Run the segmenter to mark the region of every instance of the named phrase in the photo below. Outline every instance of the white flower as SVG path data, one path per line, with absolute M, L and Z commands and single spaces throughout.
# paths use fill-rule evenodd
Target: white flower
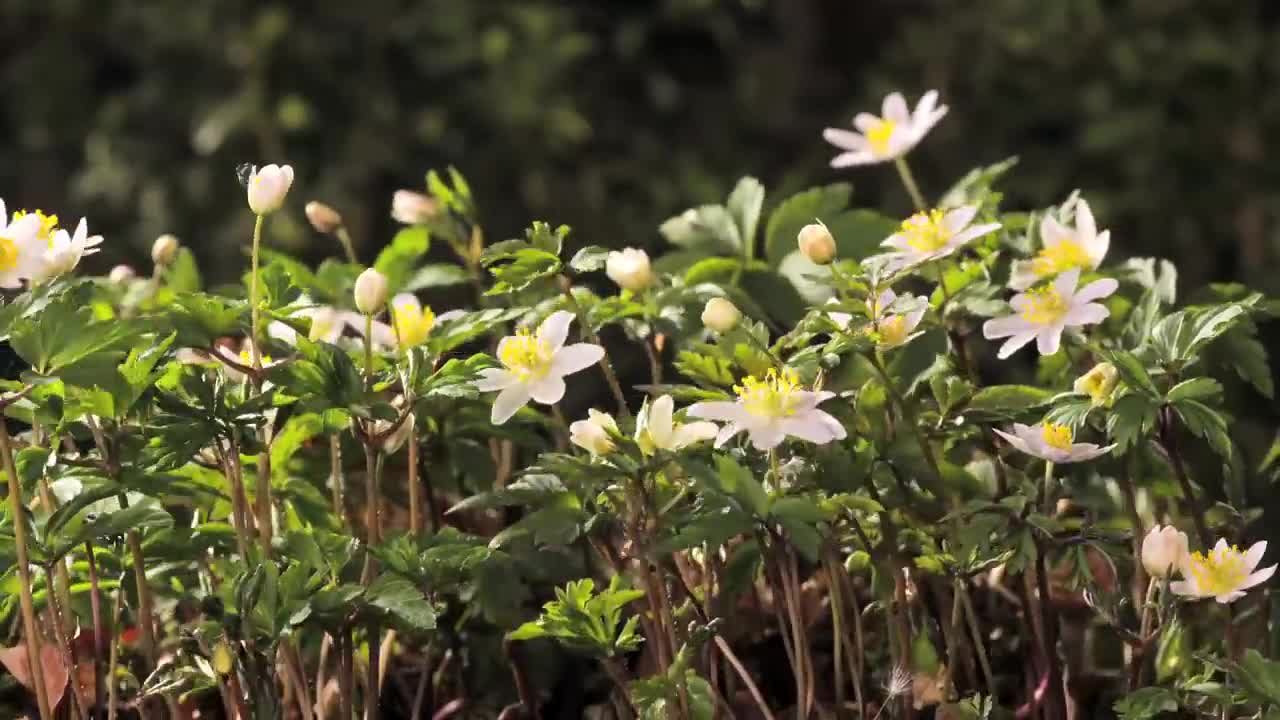
M 400 347 L 404 348 L 418 346 L 425 342 L 435 326 L 437 319 L 430 307 L 424 307 L 414 294 L 402 293 L 393 298 L 390 311 L 392 322 Z
M 408 225 L 424 224 L 433 218 L 438 212 L 438 203 L 430 196 L 410 190 L 398 190 L 393 194 L 391 216 L 398 222 Z
M 250 208 L 256 215 L 268 215 L 281 207 L 294 179 L 294 171 L 290 165 L 280 165 L 270 164 L 260 168 L 255 168 L 250 177 L 247 188 L 247 197 Z
M 652 454 L 657 449 L 676 451 L 695 443 L 715 438 L 719 429 L 714 423 L 703 421 L 688 423 L 677 423 L 673 420 L 674 402 L 670 395 L 662 395 L 642 410 L 637 419 L 635 438 L 642 451 L 646 454 Z
M 1090 460 L 1110 452 L 1116 446 L 1110 445 L 1103 447 L 1089 443 L 1073 443 L 1073 430 L 1069 426 L 1050 423 L 1044 423 L 1033 426 L 1015 423 L 1011 433 L 998 430 L 993 430 L 1020 451 L 1057 464 L 1073 463 Z
M 385 275 L 372 268 L 368 268 L 357 277 L 353 290 L 355 305 L 360 312 L 366 315 L 376 315 L 382 310 L 386 303 L 388 294 L 388 281 Z
M 396 452 L 413 436 L 416 420 L 413 413 L 409 413 L 407 417 L 392 431 L 394 421 L 384 420 L 374 421 L 373 430 L 374 435 L 381 435 L 390 431 L 389 435 L 381 442 L 381 449 L 385 454 L 390 455 Z M 405 402 L 403 396 L 397 396 L 392 404 L 400 410 Z
M 179 241 L 177 237 L 171 234 L 164 234 L 156 238 L 153 243 L 151 251 L 151 256 L 154 264 L 161 266 L 166 266 L 173 262 L 179 249 Z
M 721 446 L 739 432 L 746 431 L 756 449 L 767 450 L 777 446 L 788 436 L 794 436 L 806 441 L 821 444 L 846 437 L 845 428 L 833 417 L 816 406 L 835 395 L 832 391 L 801 391 L 795 371 L 785 370 L 780 374 L 771 368 L 764 380 L 747 377 L 741 385 L 734 387 L 739 396 L 735 402 L 719 401 L 696 403 L 688 408 L 688 416 L 730 423 L 716 436 L 716 447 Z
M 923 95 L 913 112 L 909 112 L 907 104 L 901 93 L 895 92 L 884 98 L 881 117 L 863 112 L 855 116 L 853 123 L 857 131 L 835 128 L 825 128 L 823 135 L 827 141 L 843 151 L 831 161 L 831 166 L 838 168 L 877 163 L 894 160 L 910 151 L 948 111 L 947 106 L 937 106 L 938 92 L 931 89 Z
M 742 314 L 738 308 L 728 299 L 721 297 L 714 297 L 708 300 L 701 315 L 701 321 L 705 327 L 715 332 L 722 333 L 729 332 L 740 322 Z
M 247 368 L 252 368 L 254 364 L 253 359 L 254 345 L 251 339 L 246 338 L 241 343 L 238 353 L 227 346 L 219 344 L 215 349 L 216 354 L 224 361 L 225 370 L 228 380 L 236 384 L 242 384 L 248 379 L 247 375 L 239 370 L 235 365 Z M 259 358 L 264 371 L 280 362 L 263 353 Z
M 1118 383 L 1118 372 L 1114 365 L 1107 362 L 1103 362 L 1096 365 L 1088 372 L 1077 379 L 1073 385 L 1073 391 L 1090 396 L 1093 407 L 1110 406 L 1113 393 Z
M 606 261 L 606 275 L 621 288 L 635 292 L 643 290 L 651 286 L 655 280 L 648 255 L 645 251 L 634 248 L 627 248 L 621 251 L 613 251 L 608 254 Z
M 1171 583 L 1170 589 L 1176 594 L 1197 599 L 1213 597 L 1220 603 L 1229 603 L 1246 595 L 1244 591 L 1270 579 L 1275 572 L 1276 564 L 1260 570 L 1256 569 L 1263 559 L 1267 545 L 1266 540 L 1255 543 L 1245 553 L 1235 546 L 1228 546 L 1226 539 L 1219 539 L 1213 550 L 1206 555 L 1197 552 L 1190 554 L 1181 570 L 1184 580 Z
M 360 326 L 363 320 L 362 316 L 356 313 L 322 305 L 300 309 L 293 312 L 292 316 L 310 319 L 308 339 L 314 342 L 336 343 L 342 336 L 348 326 Z M 275 321 L 268 325 L 268 332 L 270 336 L 292 345 L 296 345 L 297 332 L 286 323 Z
M 1154 525 L 1145 536 L 1141 548 L 1141 562 L 1149 575 L 1158 578 L 1164 578 L 1174 571 L 1182 569 L 1185 565 L 1188 554 L 1189 543 L 1187 535 L 1171 525 L 1166 526 Z
M 482 392 L 499 391 L 492 408 L 491 421 L 497 425 L 504 423 L 531 399 L 538 403 L 550 405 L 562 399 L 566 389 L 564 377 L 587 368 L 604 358 L 604 348 L 586 342 L 565 346 L 569 326 L 575 316 L 567 311 L 557 311 L 548 316 L 533 333 L 523 328 L 517 335 L 504 337 L 497 346 L 497 357 L 504 367 L 483 369 L 475 387 Z
M 49 241 L 49 245 L 43 255 L 43 262 L 33 278 L 37 282 L 42 282 L 73 271 L 83 256 L 99 252 L 97 247 L 102 241 L 101 235 L 87 236 L 87 221 L 82 218 L 77 226 L 74 234 L 70 234 L 64 229 L 58 229 Z
M 1080 327 L 1101 322 L 1109 316 L 1109 310 L 1103 305 L 1092 301 L 1110 296 L 1118 287 L 1117 281 L 1109 278 L 1097 280 L 1077 290 L 1080 269 L 1071 269 L 1061 274 L 1050 284 L 1029 290 L 1014 297 L 1010 302 L 1017 314 L 988 320 L 983 324 L 983 335 L 988 339 L 1009 338 L 998 351 L 998 358 L 1005 359 L 1035 338 L 1040 355 L 1051 355 L 1058 352 L 1063 331 L 1068 327 Z
M 611 435 L 619 432 L 614 418 L 607 413 L 601 412 L 591 408 L 588 412 L 588 419 L 576 421 L 570 424 L 570 442 L 588 451 L 594 456 L 604 455 L 613 451 L 616 446 Z
M 126 264 L 120 264 L 112 268 L 108 276 L 109 281 L 114 284 L 123 284 L 133 280 L 136 276 L 135 270 L 130 266 Z
M 1084 272 L 1097 269 L 1105 257 L 1109 247 L 1109 230 L 1098 233 L 1094 217 L 1087 203 L 1081 198 L 1076 204 L 1074 228 L 1067 228 L 1050 214 L 1046 214 L 1040 225 L 1042 248 L 1034 259 L 1014 262 L 1012 267 L 1009 287 L 1016 290 L 1025 290 L 1043 279 L 1047 279 L 1074 268 Z
M 819 265 L 829 264 L 835 257 L 837 249 L 835 241 L 828 228 L 823 223 L 813 223 L 802 227 L 797 236 L 797 242 L 800 252 L 813 263 Z
M 881 246 L 891 248 L 893 252 L 885 253 L 886 269 L 891 272 L 945 257 L 955 252 L 974 239 L 990 233 L 1002 227 L 998 222 L 971 226 L 978 209 L 973 206 L 962 206 L 945 211 L 938 209 L 916 213 L 902 223 L 898 231 L 884 241 Z
M 914 331 L 923 318 L 925 311 L 924 307 L 905 313 L 889 313 L 888 310 L 898 298 L 892 289 L 885 289 L 873 300 L 868 298 L 868 309 L 873 322 L 868 329 L 874 331 L 878 337 L 877 346 L 882 349 L 889 349 L 901 346 L 914 337 Z M 835 315 L 843 313 L 828 313 L 835 321 Z M 851 319 L 850 315 L 845 322 L 845 326 Z
M 41 237 L 48 234 L 44 216 L 39 213 L 15 213 L 13 219 L 9 220 L 3 201 L 0 199 L 0 288 L 20 288 L 23 280 L 31 279 L 38 273 L 44 260 L 44 253 L 48 247 L 48 237 Z

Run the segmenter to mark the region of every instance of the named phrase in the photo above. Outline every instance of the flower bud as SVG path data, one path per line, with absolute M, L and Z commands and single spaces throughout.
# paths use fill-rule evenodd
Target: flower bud
M 835 240 L 826 226 L 820 223 L 813 223 L 803 227 L 798 234 L 797 239 L 799 248 L 802 254 L 813 263 L 820 265 L 827 265 L 834 259 L 836 252 Z
M 396 221 L 408 225 L 426 224 L 437 215 L 439 210 L 439 204 L 434 198 L 418 192 L 407 190 L 398 190 L 393 194 L 391 214 Z
M 1172 571 L 1182 568 L 1189 553 L 1188 535 L 1171 526 L 1154 525 L 1144 538 L 1141 549 L 1141 562 L 1151 577 L 1164 578 Z
M 343 220 L 340 214 L 332 207 L 319 201 L 312 201 L 307 203 L 304 210 L 306 217 L 315 230 L 321 233 L 328 234 L 333 232 L 343 225 Z
M 111 283 L 116 284 L 122 284 L 128 282 L 136 277 L 136 273 L 131 266 L 125 264 L 121 264 L 114 267 L 110 272 L 108 278 Z
M 173 262 L 179 248 L 179 241 L 173 234 L 163 234 L 154 241 L 151 252 L 151 256 L 155 264 L 159 266 L 167 266 Z
M 721 297 L 714 297 L 707 302 L 701 315 L 701 320 L 705 327 L 717 333 L 725 333 L 736 327 L 742 316 L 740 310 L 728 299 Z
M 1104 406 L 1110 404 L 1112 395 L 1118 383 L 1118 372 L 1112 363 L 1103 362 L 1096 365 L 1089 371 L 1075 381 L 1073 388 L 1076 392 L 1088 395 L 1094 406 Z
M 655 280 L 648 255 L 645 251 L 633 248 L 627 248 L 621 251 L 614 251 L 609 253 L 606 260 L 606 275 L 620 287 L 626 290 L 637 291 L 643 290 L 651 286 Z
M 386 277 L 375 269 L 371 268 L 361 273 L 356 280 L 354 288 L 354 298 L 356 307 L 362 313 L 368 315 L 374 315 L 381 311 L 387 302 L 388 294 L 388 282 Z
M 570 441 L 574 444 L 585 449 L 594 456 L 604 455 L 613 451 L 616 446 L 610 432 L 617 433 L 618 429 L 615 421 L 611 415 L 593 409 L 589 411 L 588 419 L 576 421 L 570 425 Z
M 392 433 L 383 440 L 382 445 L 383 452 L 389 455 L 396 453 L 413 435 L 415 423 L 415 416 L 411 413 Z M 387 426 L 391 424 L 385 421 L 381 421 Z M 381 431 L 385 432 L 386 427 L 382 427 Z
M 247 191 L 248 204 L 253 212 L 260 216 L 270 214 L 281 207 L 294 179 L 294 173 L 291 166 L 270 164 L 264 167 L 255 169 L 248 182 Z

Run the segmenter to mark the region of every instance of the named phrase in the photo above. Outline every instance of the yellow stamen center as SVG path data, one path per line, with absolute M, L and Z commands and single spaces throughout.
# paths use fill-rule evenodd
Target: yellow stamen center
M 40 221 L 40 228 L 37 234 L 39 238 L 46 241 L 52 246 L 52 240 L 58 225 L 59 217 L 55 214 L 46 214 L 42 211 L 38 209 L 30 213 L 35 215 Z M 13 219 L 15 221 L 29 214 L 28 211 L 22 210 L 14 212 Z
M 331 320 L 322 317 L 318 316 L 312 318 L 308 339 L 314 342 L 319 340 L 327 336 L 333 328 L 334 324 Z
M 1091 269 L 1092 263 L 1088 253 L 1082 245 L 1072 240 L 1064 240 L 1055 245 L 1043 248 L 1032 262 L 1032 268 L 1037 276 L 1046 277 L 1058 274 L 1077 267 L 1083 271 Z
M 903 315 L 894 315 L 880 322 L 878 328 L 880 339 L 880 345 L 887 348 L 896 347 L 905 343 L 908 335 L 907 317 Z
M 507 338 L 498 350 L 498 358 L 509 371 L 522 381 L 537 379 L 545 376 L 550 368 L 553 352 L 549 344 L 541 340 L 530 329 L 521 329 L 517 335 Z
M 392 321 L 402 347 L 412 347 L 420 345 L 426 341 L 432 330 L 436 321 L 436 317 L 433 311 L 428 307 L 419 308 L 410 303 L 403 303 L 392 308 Z
M 748 412 L 757 416 L 775 418 L 787 417 L 794 414 L 799 403 L 800 388 L 797 375 L 790 369 L 784 370 L 780 375 L 775 369 L 770 369 L 763 381 L 753 376 L 745 378 L 742 384 L 734 387 L 742 404 Z
M 246 348 L 240 351 L 239 356 L 241 363 L 246 366 L 252 367 L 253 363 L 251 350 Z M 261 362 L 264 367 L 272 362 L 272 357 L 266 354 L 262 354 L 260 357 Z
M 881 119 L 864 134 L 868 144 L 873 153 L 880 156 L 887 155 L 889 151 L 891 138 L 896 128 L 896 123 L 889 120 Z
M 9 272 L 16 268 L 19 257 L 19 251 L 15 242 L 8 237 L 0 236 L 0 272 Z
M 1042 438 L 1047 445 L 1060 450 L 1067 451 L 1071 449 L 1073 438 L 1073 433 L 1070 426 L 1047 423 L 1042 426 Z
M 1069 309 L 1068 301 L 1051 285 L 1042 287 L 1030 290 L 1026 292 L 1027 303 L 1023 308 L 1021 314 L 1024 319 L 1031 323 L 1039 325 L 1049 325 L 1059 320 Z
M 1188 570 L 1202 594 L 1217 596 L 1228 594 L 1239 589 L 1248 578 L 1249 570 L 1245 553 L 1235 546 L 1211 550 L 1207 556 L 1199 552 L 1191 553 L 1188 562 Z
M 951 235 L 946 229 L 944 223 L 944 212 L 935 209 L 928 212 L 919 212 L 904 221 L 900 227 L 899 233 L 904 236 L 908 245 L 915 250 L 921 253 L 931 253 L 942 249 L 950 239 Z

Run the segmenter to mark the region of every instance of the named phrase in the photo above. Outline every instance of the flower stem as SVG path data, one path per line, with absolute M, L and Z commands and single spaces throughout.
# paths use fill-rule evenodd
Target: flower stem
M 895 166 L 905 188 L 917 211 L 923 211 L 927 209 L 927 205 L 922 195 L 904 156 L 901 156 L 895 159 Z
M 585 312 L 572 293 L 571 284 L 567 277 L 560 276 L 562 292 L 579 323 L 581 333 L 590 343 L 603 347 L 599 337 L 591 327 Z M 630 418 L 630 413 L 623 390 L 606 353 L 598 363 L 604 374 L 607 383 L 613 395 L 618 407 L 618 414 L 620 418 Z
M 261 237 L 265 219 L 265 215 L 256 215 L 252 244 L 251 261 L 250 293 L 252 362 L 255 370 L 260 372 L 262 368 L 259 341 L 259 327 L 260 323 L 259 310 L 259 260 Z
M 1184 467 L 1176 437 L 1177 430 L 1172 409 L 1166 407 L 1161 410 L 1159 430 L 1161 443 L 1168 455 L 1168 461 L 1178 481 L 1186 507 L 1193 520 L 1202 544 L 1207 549 L 1213 547 L 1213 539 L 1206 521 L 1206 510 L 1196 494 Z
M 348 262 L 354 264 L 358 263 L 351 236 L 345 225 L 341 225 L 336 229 L 335 234 L 345 252 Z

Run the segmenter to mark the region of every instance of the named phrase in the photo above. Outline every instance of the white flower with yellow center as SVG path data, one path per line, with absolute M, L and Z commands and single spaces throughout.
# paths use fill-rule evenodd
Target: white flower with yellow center
M 839 168 L 879 163 L 894 160 L 910 151 L 948 111 L 947 105 L 937 106 L 938 92 L 931 89 L 923 95 L 912 113 L 901 93 L 893 92 L 885 98 L 882 105 L 882 115 L 878 117 L 869 113 L 858 113 L 852 121 L 856 131 L 838 128 L 826 128 L 823 133 L 824 139 L 843 151 L 830 162 L 832 167 Z
M 1080 269 L 1071 269 L 1059 275 L 1052 283 L 1029 290 L 1014 297 L 1010 302 L 1016 314 L 986 321 L 983 326 L 983 335 L 988 339 L 1008 338 L 998 352 L 998 358 L 1005 359 L 1034 339 L 1041 355 L 1052 355 L 1059 351 L 1062 334 L 1066 328 L 1100 323 L 1110 315 L 1109 310 L 1103 305 L 1093 301 L 1109 297 L 1118 287 L 1117 281 L 1109 278 L 1097 280 L 1077 290 Z
M 888 311 L 898 298 L 892 289 L 886 289 L 873 299 L 869 298 L 867 302 L 871 322 L 867 331 L 874 332 L 877 337 L 877 346 L 881 349 L 891 349 L 903 345 L 915 336 L 915 330 L 923 318 L 925 311 L 924 307 L 905 313 L 892 313 Z
M 1254 544 L 1245 553 L 1235 546 L 1228 546 L 1226 539 L 1219 539 L 1213 550 L 1206 555 L 1199 552 L 1192 553 L 1186 558 L 1184 566 L 1180 568 L 1184 579 L 1170 583 L 1170 588 L 1175 594 L 1196 599 L 1212 597 L 1224 604 L 1232 602 L 1246 595 L 1245 591 L 1270 579 L 1276 570 L 1276 564 L 1258 570 L 1268 545 L 1264 540 Z
M 881 245 L 894 251 L 885 254 L 887 269 L 892 272 L 948 256 L 975 239 L 993 232 L 1001 227 L 1000 223 L 971 224 L 977 213 L 977 208 L 973 206 L 963 206 L 948 210 L 935 209 L 927 212 L 918 212 L 903 222 L 897 232 L 885 240 Z
M 42 282 L 72 272 L 77 266 L 82 257 L 98 252 L 102 239 L 100 235 L 88 236 L 87 221 L 82 217 L 73 235 L 64 229 L 58 228 L 48 242 L 48 247 L 42 255 L 42 263 L 33 277 L 34 282 Z
M 496 425 L 501 425 L 531 400 L 542 404 L 551 405 L 561 400 L 566 390 L 564 377 L 587 368 L 604 358 L 604 348 L 588 343 L 565 345 L 573 314 L 566 311 L 557 311 L 546 318 L 534 333 L 524 328 L 517 335 L 504 337 L 499 343 L 496 355 L 504 368 L 489 368 L 479 371 L 482 377 L 474 386 L 482 392 L 499 391 L 492 408 L 491 421 Z
M 44 254 L 48 248 L 48 235 L 56 220 L 56 216 L 45 217 L 42 213 L 15 212 L 10 221 L 3 202 L 0 199 L 0 288 L 21 288 L 22 281 L 36 277 L 44 262 Z M 53 224 L 47 222 L 51 217 Z
M 715 438 L 720 429 L 713 423 L 705 421 L 686 423 L 677 423 L 674 419 L 674 401 L 670 395 L 662 395 L 642 409 L 637 419 L 635 438 L 643 453 L 652 454 L 657 450 L 676 451 L 693 444 Z
M 1112 363 L 1103 362 L 1098 364 L 1084 375 L 1078 378 L 1073 385 L 1073 391 L 1089 396 L 1091 403 L 1094 407 L 1111 406 L 1113 393 L 1118 384 L 1118 371 Z
M 788 436 L 794 436 L 806 441 L 821 444 L 846 437 L 845 428 L 832 416 L 816 407 L 836 394 L 828 391 L 810 391 L 801 389 L 796 374 L 788 369 L 780 373 L 771 368 L 765 378 L 748 377 L 735 390 L 739 396 L 736 401 L 717 401 L 696 403 L 688 408 L 687 414 L 692 417 L 729 423 L 716 436 L 716 447 L 721 446 L 736 434 L 746 431 L 753 445 L 762 451 L 774 448 Z
M 1072 429 L 1068 426 L 1049 423 L 1044 423 L 1033 426 L 1015 423 L 1011 432 L 993 430 L 1016 448 L 1022 452 L 1056 464 L 1080 462 L 1094 459 L 1111 451 L 1115 445 L 1101 446 L 1090 443 L 1075 443 Z
M 1082 198 L 1076 203 L 1074 228 L 1064 227 L 1053 215 L 1045 215 L 1040 226 L 1042 248 L 1034 259 L 1014 261 L 1009 286 L 1016 290 L 1024 290 L 1043 280 L 1073 269 L 1087 272 L 1097 269 L 1105 257 L 1109 247 L 1109 230 L 1098 232 L 1094 217 L 1087 203 Z
M 574 444 L 586 450 L 594 456 L 601 456 L 611 452 L 617 447 L 611 435 L 619 433 L 616 422 L 611 415 L 591 408 L 588 412 L 588 419 L 576 421 L 569 425 L 570 441 Z
M 310 325 L 307 337 L 312 342 L 337 343 L 344 333 L 347 327 L 363 327 L 363 317 L 357 313 L 337 309 L 331 306 L 320 305 L 301 309 L 293 312 L 292 316 L 310 319 Z M 274 321 L 268 325 L 268 335 L 291 345 L 296 345 L 298 332 L 284 322 Z
M 409 293 L 401 293 L 393 298 L 390 312 L 393 326 L 400 348 L 414 347 L 425 343 L 436 324 L 437 318 L 431 308 L 422 306 L 417 297 Z
M 224 367 L 228 380 L 236 384 L 243 384 L 249 377 L 237 367 L 252 368 L 254 364 L 253 358 L 254 346 L 252 341 L 246 338 L 242 341 L 238 352 L 224 345 L 218 345 L 215 349 L 216 353 L 224 362 Z M 265 370 L 274 366 L 280 362 L 264 353 L 260 357 L 261 367 Z

